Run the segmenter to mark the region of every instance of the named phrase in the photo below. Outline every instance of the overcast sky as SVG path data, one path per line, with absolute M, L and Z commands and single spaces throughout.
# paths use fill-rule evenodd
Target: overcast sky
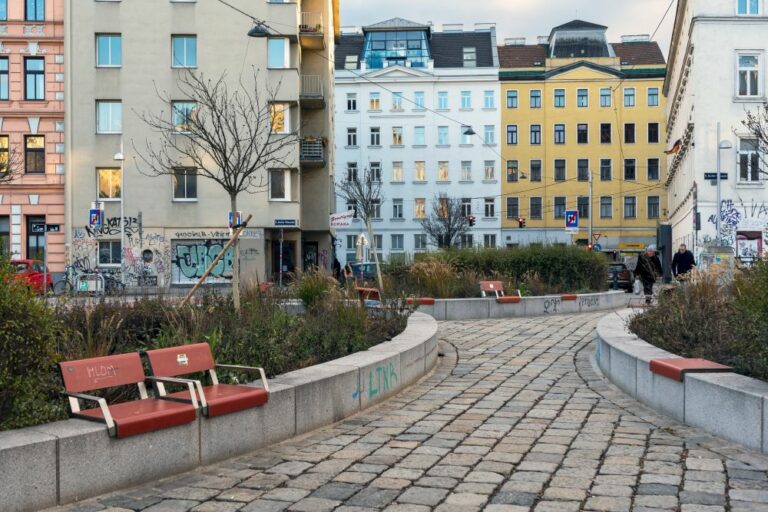
M 423 23 L 430 21 L 437 25 L 445 23 L 464 23 L 466 28 L 475 23 L 496 22 L 499 45 L 505 37 L 528 37 L 528 44 L 534 43 L 537 36 L 549 34 L 552 27 L 565 23 L 573 19 L 580 19 L 608 26 L 608 34 L 610 42 L 618 42 L 621 35 L 634 34 L 651 34 L 659 23 L 671 0 L 437 0 L 387 0 L 383 2 L 375 2 L 371 0 L 341 0 L 342 26 L 363 26 L 394 17 L 400 17 Z M 655 37 L 666 56 L 668 50 L 674 18 L 675 7 L 673 6 Z

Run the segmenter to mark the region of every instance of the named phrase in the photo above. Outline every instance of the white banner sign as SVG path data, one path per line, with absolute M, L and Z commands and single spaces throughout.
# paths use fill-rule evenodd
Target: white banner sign
M 333 228 L 342 228 L 351 227 L 354 216 L 354 211 L 351 210 L 340 213 L 332 214 L 330 216 L 330 226 L 333 230 Z

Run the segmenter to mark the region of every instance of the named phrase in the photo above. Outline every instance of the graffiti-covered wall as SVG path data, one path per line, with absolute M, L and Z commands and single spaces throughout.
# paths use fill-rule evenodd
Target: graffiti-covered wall
M 726 199 L 721 201 L 720 209 L 721 227 L 721 244 L 734 247 L 739 258 L 752 259 L 765 253 L 768 248 L 768 205 L 765 201 L 748 203 L 741 199 Z M 703 238 L 704 245 L 716 244 L 715 235 L 717 219 L 716 214 L 714 213 L 708 216 L 708 230 L 713 234 L 705 234 Z

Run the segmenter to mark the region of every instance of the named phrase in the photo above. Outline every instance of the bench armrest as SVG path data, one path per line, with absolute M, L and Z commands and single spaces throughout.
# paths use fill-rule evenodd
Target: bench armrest
M 202 393 L 202 387 L 199 381 L 168 377 L 147 376 L 146 379 L 152 381 L 163 383 L 170 383 L 186 385 L 190 393 L 192 404 L 195 409 L 199 409 L 197 395 L 200 395 L 203 406 L 206 406 L 204 396 Z M 165 399 L 164 395 L 162 395 L 157 398 Z
M 101 411 L 109 431 L 114 433 L 115 429 L 115 424 L 107 403 L 105 399 L 97 396 L 80 393 L 62 392 L 62 395 L 68 397 L 71 409 L 73 413 L 81 412 L 80 405 L 78 401 L 80 399 L 97 403 Z
M 255 373 L 259 373 L 264 388 L 267 393 L 269 393 L 269 387 L 264 370 L 262 368 L 237 365 L 217 364 L 216 366 L 223 369 L 232 370 Z

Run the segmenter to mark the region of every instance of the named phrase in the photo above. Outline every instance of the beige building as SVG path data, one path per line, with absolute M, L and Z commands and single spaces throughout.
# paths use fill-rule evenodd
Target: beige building
M 148 112 L 172 112 L 184 107 L 177 79 L 189 70 L 212 78 L 225 74 L 233 87 L 241 79 L 253 83 L 252 66 L 258 70 L 257 90 L 277 90 L 276 99 L 289 109 L 288 123 L 300 128 L 302 141 L 296 144 L 283 169 L 264 169 L 263 188 L 256 193 L 241 193 L 237 203 L 244 216 L 254 215 L 238 251 L 245 280 L 275 280 L 281 271 L 291 272 L 317 265 L 330 269 L 334 259 L 329 223 L 333 193 L 332 163 L 333 103 L 333 54 L 338 25 L 338 0 L 302 0 L 294 2 L 232 0 L 228 3 L 266 23 L 270 37 L 247 37 L 254 23 L 246 16 L 216 0 L 67 1 L 66 24 L 66 147 L 67 245 L 69 260 L 79 269 L 97 268 L 121 274 L 128 286 L 144 285 L 162 288 L 192 285 L 203 273 L 228 240 L 229 197 L 219 185 L 196 175 L 149 177 L 142 172 L 140 155 L 153 135 L 140 116 Z M 231 279 L 234 254 L 224 256 L 207 282 L 225 284 Z M 103 222 L 97 226 L 90 225 L 89 210 L 103 205 Z M 158 97 L 159 90 L 175 100 L 173 109 Z

